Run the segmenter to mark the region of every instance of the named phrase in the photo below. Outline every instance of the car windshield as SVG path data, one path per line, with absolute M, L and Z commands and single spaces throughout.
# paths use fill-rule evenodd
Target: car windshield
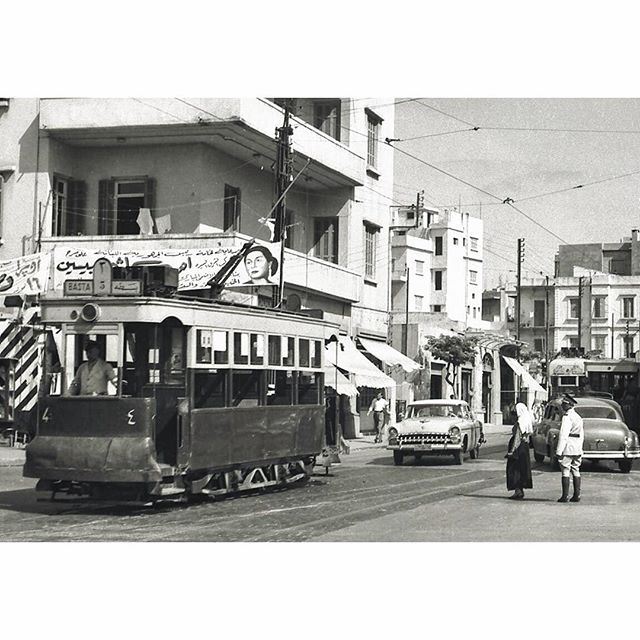
M 620 418 L 614 408 L 602 406 L 591 406 L 579 405 L 575 407 L 576 412 L 583 418 L 609 419 L 614 420 L 620 419 Z
M 412 407 L 410 417 L 416 418 L 429 417 L 463 417 L 464 415 L 463 407 L 459 405 L 431 405 L 427 406 L 416 406 Z

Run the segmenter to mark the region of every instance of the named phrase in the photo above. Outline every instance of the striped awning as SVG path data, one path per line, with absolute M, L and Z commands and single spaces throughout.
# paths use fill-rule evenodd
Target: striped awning
M 379 389 L 384 388 L 392 388 L 396 386 L 395 381 L 381 371 L 362 354 L 351 339 L 345 336 L 340 336 L 336 347 L 336 343 L 328 344 L 325 348 L 326 353 L 325 357 L 327 361 L 341 369 L 353 374 L 353 380 L 357 387 L 367 387 Z
M 337 391 L 338 395 L 345 395 L 349 397 L 356 397 L 359 393 L 356 386 L 352 383 L 333 365 L 327 362 L 324 369 L 324 381 L 325 387 L 329 387 Z
M 502 356 L 505 361 L 510 367 L 521 379 L 522 386 L 539 395 L 541 399 L 547 399 L 548 394 L 546 389 L 540 385 L 522 365 L 522 364 L 513 358 L 505 356 Z
M 390 366 L 400 366 L 405 372 L 410 373 L 421 368 L 419 364 L 384 342 L 367 339 L 359 337 L 359 341 L 364 349 L 379 360 Z

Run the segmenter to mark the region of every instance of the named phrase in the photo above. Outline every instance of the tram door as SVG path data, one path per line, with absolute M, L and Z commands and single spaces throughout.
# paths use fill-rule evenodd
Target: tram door
M 123 377 L 126 381 L 125 392 L 131 396 L 155 398 L 156 404 L 156 413 L 154 429 L 154 438 L 158 462 L 173 465 L 177 465 L 178 445 L 178 407 L 180 400 L 186 396 L 186 329 L 177 319 L 171 318 L 158 325 L 142 324 L 125 325 L 125 352 Z

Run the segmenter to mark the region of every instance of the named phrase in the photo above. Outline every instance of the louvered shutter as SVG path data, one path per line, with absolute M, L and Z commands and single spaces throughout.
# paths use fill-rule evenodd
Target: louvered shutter
M 85 181 L 77 180 L 71 180 L 68 184 L 69 194 L 66 221 L 66 229 L 62 230 L 64 235 L 81 235 L 85 234 L 90 221 L 95 215 L 87 210 L 86 204 L 87 200 L 87 185 Z
M 156 192 L 156 178 L 145 178 L 145 208 L 149 208 L 153 222 L 153 233 L 158 233 L 158 231 L 155 220 L 155 210 L 156 202 L 155 204 Z
M 114 191 L 116 183 L 112 180 L 101 180 L 99 183 L 99 201 L 98 224 L 98 235 L 115 235 L 115 214 L 114 205 L 115 195 Z

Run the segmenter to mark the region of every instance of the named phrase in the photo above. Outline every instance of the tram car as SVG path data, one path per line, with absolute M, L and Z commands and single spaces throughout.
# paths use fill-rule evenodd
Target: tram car
M 162 499 L 185 499 L 198 494 L 214 496 L 301 481 L 310 475 L 314 461 L 322 449 L 325 419 L 323 367 L 324 343 L 338 329 L 324 321 L 299 314 L 173 295 L 149 294 L 129 279 L 126 285 L 111 284 L 113 295 L 105 294 L 41 299 L 42 322 L 56 338 L 58 358 L 49 358 L 44 373 L 46 392 L 40 395 L 36 436 L 27 446 L 24 476 L 38 479 L 36 490 L 98 498 L 152 502 Z M 85 346 L 94 343 L 115 374 L 105 393 L 83 393 L 72 383 L 84 358 Z

